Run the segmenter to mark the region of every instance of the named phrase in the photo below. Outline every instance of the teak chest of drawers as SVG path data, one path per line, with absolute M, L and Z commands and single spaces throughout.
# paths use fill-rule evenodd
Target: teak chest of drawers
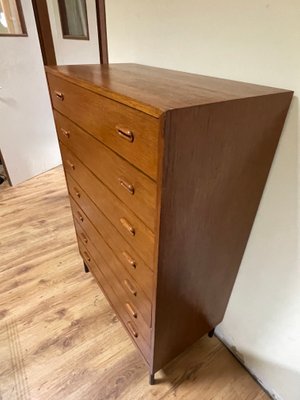
M 87 270 L 91 271 L 132 339 L 142 354 L 149 367 L 151 383 L 156 372 L 205 333 L 211 332 L 223 317 L 242 258 L 293 93 L 289 91 L 131 64 L 112 64 L 107 66 L 89 65 L 47 67 L 47 76 L 80 252 Z

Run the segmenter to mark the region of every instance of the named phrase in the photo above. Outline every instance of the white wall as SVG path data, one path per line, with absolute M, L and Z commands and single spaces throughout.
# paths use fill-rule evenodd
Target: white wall
M 1 57 L 0 68 L 0 123 L 0 146 L 12 183 L 16 184 L 56 166 L 61 163 L 47 86 L 39 43 L 36 29 L 31 1 L 23 0 L 22 4 L 28 33 L 28 37 L 0 37 L 0 53 Z
M 230 0 L 225 1 L 209 0 L 112 0 L 106 2 L 110 62 L 134 62 L 286 88 L 295 90 L 295 96 L 258 213 L 224 321 L 218 329 L 218 334 L 238 351 L 246 364 L 275 396 L 287 400 L 300 400 L 300 310 L 299 217 L 298 213 L 299 201 L 298 190 L 300 169 L 298 164 L 299 150 L 298 137 L 299 131 L 300 57 L 300 4 L 298 0 L 254 0 L 250 1 Z
M 58 4 L 58 0 L 47 0 L 48 11 L 56 56 L 57 65 L 87 64 L 91 64 L 100 63 L 98 36 L 96 13 L 96 4 L 95 0 L 86 0 L 89 31 L 89 40 L 85 40 L 63 39 Z

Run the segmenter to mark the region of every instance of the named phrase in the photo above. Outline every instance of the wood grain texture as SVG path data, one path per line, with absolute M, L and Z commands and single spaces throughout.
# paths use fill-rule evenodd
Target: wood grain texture
M 96 226 L 99 233 L 105 240 L 108 245 L 113 251 L 120 263 L 122 263 L 124 268 L 128 271 L 139 284 L 150 300 L 152 298 L 154 286 L 153 285 L 153 272 L 143 261 L 136 252 L 122 237 L 111 223 L 91 201 L 85 202 L 85 211 L 82 210 L 72 197 L 70 197 L 71 206 L 72 206 L 73 217 L 79 222 L 83 229 L 87 231 L 92 220 L 95 227 Z M 132 259 L 134 260 L 135 268 L 130 265 L 127 258 L 124 256 L 124 252 Z
M 59 78 L 51 74 L 47 74 L 48 81 L 52 102 L 53 108 L 66 116 L 96 138 L 155 180 L 157 177 L 157 162 L 158 142 L 160 131 L 160 125 L 158 120 L 117 102 L 98 95 L 79 86 L 68 82 L 67 80 Z M 131 142 L 121 137 L 117 132 L 117 127 L 130 130 L 134 136 L 134 140 Z M 57 92 L 62 94 L 63 100 L 57 96 Z
M 105 264 L 103 268 L 103 276 L 108 269 L 110 273 L 109 278 L 106 278 L 112 288 L 117 280 L 118 287 L 122 287 L 123 299 L 120 292 L 120 301 L 125 305 L 127 301 L 134 306 L 148 326 L 151 327 L 151 302 L 147 297 L 136 280 L 126 271 L 113 252 L 98 232 L 96 231 L 91 223 L 86 224 L 86 230 L 83 230 L 80 222 L 77 218 L 75 221 L 75 227 L 78 237 L 91 255 L 95 251 L 99 252 Z M 136 293 L 133 293 L 127 289 L 133 287 Z M 118 289 L 114 291 L 118 294 Z M 125 281 L 129 283 L 125 285 Z
M 55 52 L 50 22 L 47 4 L 47 0 L 32 0 L 32 4 L 34 12 L 37 29 L 39 38 L 40 46 L 43 58 L 44 65 L 53 65 L 51 66 L 57 65 Z
M 101 143 L 92 136 L 81 129 L 71 121 L 54 110 L 55 119 L 59 140 L 68 148 L 120 199 L 138 216 L 140 217 L 153 232 L 155 231 L 156 213 L 156 183 L 136 168 Z M 131 193 L 126 186 L 133 187 Z
M 108 50 L 107 33 L 106 21 L 105 0 L 96 0 L 97 25 L 98 31 L 99 51 L 101 64 L 108 64 L 109 60 L 108 54 Z
M 62 169 L 59 167 L 13 188 L 0 186 L 0 215 L 1 227 L 0 234 L 1 252 L 0 275 L 0 375 L 1 383 L 0 392 L 3 399 L 20 399 L 25 400 L 56 399 L 80 400 L 84 399 L 117 400 L 167 399 L 171 398 L 197 400 L 201 392 L 201 400 L 264 400 L 269 398 L 217 339 L 203 338 L 156 375 L 160 385 L 148 386 L 147 368 L 90 274 L 83 274 L 82 260 L 78 252 L 66 187 Z
M 154 245 L 155 237 L 153 232 L 123 203 L 100 181 L 63 145 L 60 146 L 65 167 L 69 191 L 73 198 L 76 198 L 79 205 L 85 210 L 84 204 L 92 200 L 96 205 L 107 217 L 113 224 L 126 241 L 133 246 L 143 259 L 147 265 L 153 265 L 154 251 Z M 128 226 L 121 221 L 125 221 L 135 231 L 134 236 L 127 227 Z M 75 166 L 74 170 L 70 165 Z
M 148 366 L 150 355 L 150 350 L 148 338 L 149 336 L 149 329 L 140 318 L 138 320 L 134 320 L 128 313 L 122 302 L 126 295 L 123 288 L 115 278 L 112 272 L 99 252 L 98 252 L 92 244 L 88 250 L 79 238 L 78 243 L 80 253 L 85 263 L 88 266 L 90 273 L 91 271 L 101 289 L 122 323 L 134 343 L 140 351 Z M 131 334 L 134 331 L 136 335 Z
M 200 337 L 222 321 L 251 230 L 293 93 L 280 93 L 271 95 L 173 111 L 168 114 L 164 146 L 164 161 L 161 186 L 163 187 L 161 205 L 155 323 L 154 354 L 153 369 L 156 371 Z
M 75 83 L 87 89 L 151 115 L 155 117 L 159 117 L 168 110 L 233 100 L 245 97 L 254 97 L 268 94 L 277 93 L 279 89 L 223 79 L 181 72 L 135 64 L 111 64 L 107 65 L 77 65 L 50 67 L 46 67 L 47 73 L 61 77 L 70 82 Z
M 151 328 L 150 351 L 142 352 L 149 363 L 151 376 L 177 356 L 200 337 L 214 328 L 223 318 L 263 191 L 293 93 L 289 91 L 135 65 L 122 65 L 104 66 L 77 66 L 47 69 L 49 86 L 56 117 L 62 155 L 70 195 L 85 215 L 75 206 L 75 217 L 97 250 L 89 249 L 97 267 L 101 271 L 102 258 L 107 260 L 110 270 L 121 277 L 124 262 L 119 262 L 122 243 L 117 244 L 117 254 L 101 231 L 107 229 L 100 224 L 106 217 L 127 242 L 154 272 L 153 294 L 148 307 L 143 295 L 133 303 Z M 156 190 L 151 202 L 151 214 L 145 205 L 149 205 L 150 179 L 143 181 L 144 192 L 137 202 L 130 204 L 111 183 L 121 173 L 142 177 L 135 167 L 156 181 Z M 139 334 L 133 322 L 128 323 L 124 326 L 138 339 Z M 125 279 L 126 288 L 136 296 L 138 292 L 133 283 Z M 88 224 L 83 228 L 86 216 L 96 230 L 90 234 Z M 123 160 L 108 150 L 104 150 L 104 144 L 119 154 Z M 61 114 L 76 122 L 68 124 Z M 143 283 L 143 293 L 150 293 Z M 77 124 L 87 132 L 76 128 Z

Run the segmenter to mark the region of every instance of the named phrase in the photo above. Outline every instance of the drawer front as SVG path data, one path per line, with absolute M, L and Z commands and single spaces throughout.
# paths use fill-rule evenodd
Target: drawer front
M 145 222 L 148 227 L 154 231 L 155 227 L 156 203 L 156 184 L 147 176 L 105 146 L 100 142 L 80 128 L 58 112 L 54 112 L 58 136 L 61 142 L 65 145 L 107 186 L 136 214 Z
M 149 363 L 150 357 L 150 341 L 145 338 L 144 335 L 150 338 L 150 330 L 148 327 L 147 331 L 143 331 L 143 328 L 137 318 L 132 318 L 120 300 L 120 289 L 122 298 L 122 288 L 115 287 L 114 289 L 110 283 L 110 279 L 105 276 L 102 271 L 105 264 L 105 262 L 99 253 L 90 254 L 81 241 L 79 241 L 78 244 L 80 253 L 84 261 L 93 275 L 119 318 L 119 319 L 129 334 L 133 341 L 141 351 L 146 361 Z M 101 269 L 97 266 L 101 264 Z
M 148 267 L 137 253 L 123 238 L 110 222 L 88 197 L 84 194 L 80 199 L 83 209 L 81 209 L 77 203 L 70 197 L 73 215 L 84 229 L 87 232 L 89 221 L 92 221 L 97 230 L 105 240 L 108 245 L 114 252 L 123 266 L 134 278 L 138 283 L 149 299 L 151 300 L 153 296 L 153 279 L 154 279 L 152 270 Z
M 81 205 L 81 197 L 83 194 L 81 188 L 114 225 L 120 233 L 137 251 L 148 265 L 153 264 L 154 254 L 154 233 L 123 203 L 99 180 L 61 143 L 61 149 L 69 191 L 73 198 L 78 199 L 78 204 Z
M 160 129 L 160 121 L 130 107 L 121 104 L 57 77 L 50 74 L 47 74 L 51 98 L 53 107 L 76 123 L 109 147 L 115 151 L 155 180 L 157 179 L 158 163 L 158 141 Z
M 72 197 L 70 197 L 71 206 L 74 218 L 84 231 L 89 232 L 90 225 L 92 225 L 112 250 L 122 265 L 138 284 L 151 302 L 153 297 L 153 291 L 154 279 L 152 270 L 149 268 L 120 235 L 114 227 L 100 211 L 96 207 L 88 198 L 84 203 L 86 212 L 83 211 Z
M 80 223 L 75 218 L 74 223 L 78 239 L 82 241 L 87 249 L 92 255 L 93 251 L 93 246 L 100 253 L 110 271 L 110 283 L 112 287 L 119 287 L 121 286 L 126 294 L 126 298 L 123 299 L 124 306 L 128 303 L 132 305 L 132 309 L 137 310 L 139 316 L 139 320 L 144 320 L 147 325 L 151 328 L 151 303 L 132 276 L 126 271 L 113 252 L 101 236 L 91 224 L 88 225 L 88 231 L 83 230 Z M 102 271 L 102 266 L 98 264 L 98 266 L 106 277 L 106 267 Z

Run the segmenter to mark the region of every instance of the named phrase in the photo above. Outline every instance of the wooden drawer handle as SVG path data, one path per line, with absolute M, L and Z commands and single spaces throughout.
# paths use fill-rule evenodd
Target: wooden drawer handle
M 65 130 L 67 129 L 61 128 L 61 131 L 64 136 L 68 138 L 70 137 L 70 131 Z
M 134 136 L 133 132 L 126 128 L 120 127 L 121 126 L 116 126 L 116 131 L 120 137 L 129 141 L 129 142 L 133 142 L 134 140 Z
M 64 99 L 64 94 L 61 92 L 57 91 L 53 92 L 55 93 L 55 95 L 57 98 L 58 99 L 61 101 L 65 100 Z
M 82 232 L 81 237 L 83 241 L 83 242 L 87 244 L 88 242 L 88 240 L 84 234 Z
M 127 182 L 122 178 L 118 178 L 120 185 L 125 189 L 131 194 L 133 195 L 134 193 L 134 186 L 131 184 Z
M 81 222 L 85 221 L 84 220 L 84 219 L 81 213 L 78 211 L 77 213 Z
M 90 257 L 86 251 L 83 252 L 83 253 L 85 257 L 85 258 L 89 263 L 91 261 Z
M 121 223 L 128 232 L 133 236 L 135 236 L 135 228 L 131 226 L 129 222 L 124 218 L 121 218 L 120 221 Z
M 131 315 L 135 318 L 137 318 L 137 313 L 133 307 L 130 303 L 126 303 L 125 305 L 127 309 L 130 314 Z
M 81 195 L 79 191 L 75 186 L 74 188 L 75 194 L 79 199 L 81 196 Z
M 125 278 L 124 283 L 125 285 L 129 291 L 132 295 L 137 296 L 137 292 L 135 288 L 132 286 L 131 282 L 126 279 Z
M 134 268 L 136 268 L 136 261 L 125 251 L 122 253 L 128 263 Z
M 133 336 L 137 338 L 138 337 L 138 333 L 135 328 L 132 322 L 130 320 L 128 323 L 127 321 L 127 325 L 129 329 L 129 330 Z
M 74 170 L 75 170 L 75 165 L 69 160 L 66 161 L 70 168 Z

